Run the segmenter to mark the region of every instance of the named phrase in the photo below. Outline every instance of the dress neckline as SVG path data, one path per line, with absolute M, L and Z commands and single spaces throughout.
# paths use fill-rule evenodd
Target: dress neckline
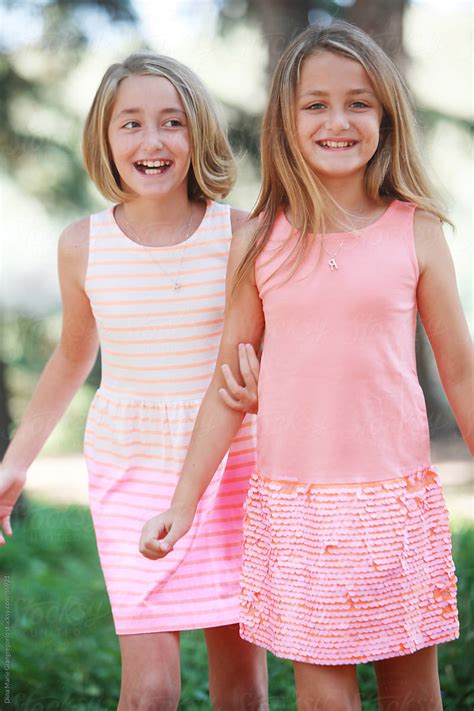
M 122 229 L 119 225 L 115 217 L 115 210 L 118 206 L 117 204 L 110 207 L 108 210 L 110 218 L 118 235 L 126 241 L 129 245 L 143 250 L 160 251 L 169 251 L 177 249 L 180 249 L 194 241 L 199 237 L 201 232 L 204 228 L 214 207 L 214 202 L 211 200 L 206 200 L 206 209 L 201 221 L 193 233 L 186 239 L 178 243 L 170 245 L 159 245 L 155 246 L 142 244 L 130 238 Z
M 324 238 L 331 237 L 335 237 L 344 238 L 358 235 L 379 226 L 383 223 L 395 205 L 399 203 L 395 198 L 387 207 L 382 214 L 378 216 L 375 220 L 364 227 L 360 229 L 351 231 L 341 232 L 330 232 L 324 233 Z M 282 215 L 284 220 L 291 229 L 295 229 L 288 219 L 284 210 L 282 210 Z

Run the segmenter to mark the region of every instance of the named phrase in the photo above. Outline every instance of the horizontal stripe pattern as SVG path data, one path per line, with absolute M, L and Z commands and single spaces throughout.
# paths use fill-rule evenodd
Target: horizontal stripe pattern
M 190 238 L 181 244 L 164 247 L 146 247 L 131 240 L 118 228 L 112 208 L 91 217 L 91 232 L 86 287 L 98 329 L 102 352 L 102 387 L 105 392 L 129 398 L 155 401 L 196 399 L 203 396 L 212 377 L 223 323 L 225 298 L 225 273 L 231 237 L 230 208 L 210 201 L 200 226 Z M 150 358 L 142 362 L 143 354 L 148 350 L 160 353 L 154 364 Z M 175 280 L 179 282 L 181 288 L 174 290 Z M 203 357 L 192 352 L 200 349 Z
M 223 322 L 225 294 L 225 271 L 231 235 L 229 207 L 210 203 L 200 228 L 189 239 L 183 254 L 183 245 L 153 249 L 134 244 L 118 228 L 111 209 L 91 218 L 91 240 L 86 286 L 99 331 L 102 360 L 102 382 L 89 411 L 85 437 L 85 452 L 89 474 L 89 498 L 99 554 L 109 595 L 117 635 L 212 627 L 238 622 L 239 577 L 241 568 L 243 506 L 255 460 L 255 417 L 246 417 L 230 448 L 202 498 L 192 528 L 165 559 L 153 562 L 140 555 L 137 547 L 144 522 L 168 508 L 181 471 L 199 406 L 213 373 Z M 184 281 L 180 290 L 174 292 L 172 280 L 179 277 Z
M 314 664 L 354 664 L 409 654 L 419 649 L 456 638 L 459 633 L 456 603 L 456 579 L 452 555 L 447 511 L 437 473 L 429 467 L 398 479 L 352 485 L 322 486 L 294 481 L 278 481 L 253 473 L 245 509 L 241 612 L 241 637 L 282 657 Z

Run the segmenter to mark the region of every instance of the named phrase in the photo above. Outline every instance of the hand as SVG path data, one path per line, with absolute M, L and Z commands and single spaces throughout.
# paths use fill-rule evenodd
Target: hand
M 23 488 L 26 481 L 26 471 L 9 469 L 5 465 L 0 465 L 0 545 L 5 545 L 4 533 L 11 537 L 13 533 L 11 526 L 10 517 L 15 504 Z
M 252 413 L 258 412 L 258 394 L 257 394 L 259 371 L 259 360 L 251 344 L 239 344 L 239 360 L 240 372 L 245 384 L 243 387 L 236 381 L 230 368 L 227 364 L 222 365 L 222 370 L 228 389 L 220 388 L 219 393 L 224 402 L 230 407 L 235 410 Z
M 141 535 L 139 545 L 140 552 L 143 556 L 152 560 L 165 557 L 172 550 L 175 543 L 187 533 L 191 526 L 194 516 L 194 511 L 171 507 L 169 510 L 152 518 L 144 524 Z

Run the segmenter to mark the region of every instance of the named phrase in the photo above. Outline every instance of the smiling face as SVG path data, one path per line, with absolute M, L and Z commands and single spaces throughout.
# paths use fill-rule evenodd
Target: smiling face
M 114 162 L 121 179 L 121 188 L 133 196 L 148 197 L 162 197 L 177 189 L 187 193 L 187 179 L 191 161 L 190 139 L 187 119 L 181 99 L 173 84 L 165 77 L 149 75 L 128 76 L 120 82 L 110 121 L 108 132 L 108 139 Z
M 295 115 L 298 145 L 305 160 L 314 173 L 323 181 L 364 175 L 367 164 L 377 150 L 382 114 L 382 107 L 375 94 L 367 73 L 361 64 L 344 56 L 328 51 L 321 51 L 307 57 L 302 64 L 300 79 L 296 93 Z

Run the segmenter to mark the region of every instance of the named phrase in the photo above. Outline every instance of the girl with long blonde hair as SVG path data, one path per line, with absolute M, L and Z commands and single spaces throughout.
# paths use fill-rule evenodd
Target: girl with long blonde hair
M 165 557 L 192 522 L 198 500 L 242 419 L 218 402 L 222 363 L 236 364 L 234 349 L 239 342 L 257 345 L 265 334 L 258 390 L 257 462 L 246 504 L 240 623 L 241 637 L 293 661 L 299 709 L 355 710 L 361 708 L 355 665 L 374 662 L 381 709 L 423 708 L 434 711 L 442 709 L 435 646 L 458 637 L 456 587 L 447 512 L 437 472 L 431 464 L 426 407 L 415 369 L 415 316 L 420 315 L 434 351 L 443 385 L 465 440 L 474 452 L 473 425 L 469 394 L 472 383 L 472 347 L 457 291 L 452 261 L 440 225 L 446 218 L 434 197 L 423 165 L 411 101 L 398 70 L 371 38 L 354 26 L 337 22 L 326 28 L 310 27 L 287 47 L 276 68 L 262 131 L 262 190 L 252 218 L 234 238 L 229 261 L 226 318 L 215 374 L 200 410 L 172 507 L 145 524 L 139 549 L 150 559 Z

